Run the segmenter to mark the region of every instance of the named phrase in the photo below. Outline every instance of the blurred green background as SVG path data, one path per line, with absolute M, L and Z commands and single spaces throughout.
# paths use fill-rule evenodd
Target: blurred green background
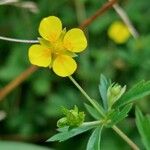
M 62 143 L 45 143 L 46 140 L 56 132 L 56 122 L 61 116 L 60 106 L 65 106 L 68 108 L 72 108 L 75 104 L 79 106 L 80 110 L 85 110 L 83 103 L 86 101 L 80 93 L 69 80 L 68 78 L 61 78 L 55 75 L 50 69 L 40 68 L 18 87 L 11 92 L 4 100 L 0 102 L 0 111 L 6 113 L 6 117 L 0 121 L 0 150 L 23 150 L 27 145 L 18 146 L 20 144 L 8 142 L 6 141 L 17 141 L 30 143 L 43 146 L 43 148 L 39 147 L 39 150 L 55 149 L 58 150 L 67 150 L 71 148 L 73 150 L 84 150 L 90 133 L 86 133 Z M 120 19 L 120 18 L 113 9 L 107 11 L 104 15 L 100 17 L 87 28 L 88 42 L 88 48 L 76 59 L 78 63 L 78 68 L 75 74 L 73 75 L 86 91 L 94 98 L 100 100 L 100 97 L 98 89 L 99 78 L 101 73 L 112 79 L 112 81 L 118 82 L 123 85 L 126 84 L 128 88 L 139 81 L 144 79 L 146 80 L 150 79 L 150 34 L 149 36 L 150 30 L 150 2 L 146 0 L 139 1 L 135 0 L 123 0 L 118 2 L 127 13 L 140 35 L 139 39 L 136 40 L 131 37 L 126 43 L 119 45 L 110 40 L 107 34 L 108 27 L 115 21 Z M 34 0 L 31 9 L 21 8 L 21 5 L 0 5 L 0 35 L 3 36 L 27 39 L 35 39 L 39 36 L 38 31 L 39 22 L 44 17 L 52 15 L 56 15 L 62 20 L 64 27 L 71 28 L 76 27 L 86 18 L 90 16 L 101 6 L 108 1 L 104 0 Z M 2 88 L 21 73 L 23 71 L 30 66 L 28 58 L 28 49 L 30 44 L 13 43 L 5 41 L 0 41 L 0 88 Z M 102 136 L 102 149 L 109 150 L 121 150 L 128 150 L 129 148 L 123 140 L 119 137 L 110 129 L 104 129 Z M 142 145 L 134 120 L 134 109 L 132 109 L 128 118 L 120 123 L 118 126 L 134 140 L 142 149 Z M 150 103 L 148 97 L 137 103 L 144 113 L 150 113 Z M 32 146 L 33 145 L 28 145 L 28 150 L 38 150 L 38 148 Z M 86 115 L 86 121 L 92 120 L 87 112 Z M 22 0 L 21 4 L 28 1 Z M 12 147 L 7 146 L 12 145 Z

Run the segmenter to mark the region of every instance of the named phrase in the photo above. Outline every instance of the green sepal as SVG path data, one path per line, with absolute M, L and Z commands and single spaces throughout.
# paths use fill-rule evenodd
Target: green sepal
M 71 57 L 75 57 L 79 56 L 75 53 L 67 50 L 63 53 L 70 56 Z
M 115 103 L 118 101 L 125 92 L 126 90 L 126 85 L 122 87 L 120 87 L 122 86 L 116 83 L 112 83 L 109 87 L 107 91 L 107 95 L 108 105 L 108 109 L 112 109 L 111 108 L 114 104 Z
M 42 38 L 38 38 L 39 43 L 44 46 L 48 48 L 51 48 L 52 46 L 52 44 L 48 41 Z

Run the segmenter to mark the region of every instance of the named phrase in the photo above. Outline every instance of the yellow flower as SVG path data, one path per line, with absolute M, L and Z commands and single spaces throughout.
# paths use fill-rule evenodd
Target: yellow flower
M 118 44 L 120 44 L 124 43 L 129 39 L 130 35 L 130 33 L 126 25 L 119 21 L 115 21 L 115 22 L 111 24 L 108 30 L 108 35 L 110 38 L 111 39 Z
M 74 28 L 70 30 L 67 33 L 65 27 L 63 30 L 61 21 L 58 17 L 52 16 L 50 16 L 43 19 L 42 20 L 39 26 L 39 32 L 42 37 L 43 38 L 39 38 L 39 40 L 40 44 L 36 44 L 32 45 L 29 49 L 29 59 L 32 64 L 35 65 L 43 67 L 48 67 L 52 68 L 54 72 L 58 75 L 62 77 L 65 77 L 70 75 L 74 73 L 77 67 L 77 65 L 73 57 L 77 55 L 74 54 L 83 51 L 87 46 L 87 41 L 83 31 L 78 28 Z

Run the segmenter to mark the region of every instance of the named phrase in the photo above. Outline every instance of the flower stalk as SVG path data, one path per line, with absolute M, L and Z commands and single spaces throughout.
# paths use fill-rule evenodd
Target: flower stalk
M 113 126 L 112 129 L 123 139 L 124 139 L 125 142 L 126 140 L 127 144 L 131 146 L 133 150 L 140 150 L 138 146 L 125 134 L 116 126 Z
M 73 83 L 79 90 L 84 96 L 94 107 L 103 117 L 104 115 L 103 111 L 99 109 L 92 99 L 84 90 L 72 76 L 68 76 L 69 78 Z
M 39 43 L 39 41 L 37 40 L 26 40 L 20 39 L 12 38 L 1 36 L 0 35 L 0 40 L 8 41 L 12 42 L 21 43 L 31 44 L 35 43 Z
M 93 121 L 91 122 L 85 122 L 81 125 L 87 126 L 100 125 L 101 123 L 101 121 Z

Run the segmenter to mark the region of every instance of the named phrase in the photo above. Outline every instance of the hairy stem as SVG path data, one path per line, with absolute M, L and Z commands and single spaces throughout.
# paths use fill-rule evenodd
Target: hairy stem
M 8 41 L 12 42 L 23 43 L 30 44 L 39 43 L 39 41 L 37 40 L 25 40 L 13 38 L 6 37 L 0 36 L 0 40 Z
M 100 125 L 101 123 L 101 121 L 94 121 L 90 122 L 85 122 L 81 125 L 86 126 L 87 126 Z
M 129 137 L 120 130 L 117 126 L 113 126 L 112 128 L 123 140 L 124 138 L 124 142 L 125 140 L 127 144 L 131 146 L 133 150 L 140 150 L 140 149 Z
M 69 78 L 79 90 L 84 96 L 94 107 L 94 109 L 95 107 L 97 111 L 103 116 L 104 116 L 104 115 L 103 111 L 98 108 L 100 107 L 97 107 L 97 106 L 92 99 L 84 90 L 72 76 L 69 76 Z

